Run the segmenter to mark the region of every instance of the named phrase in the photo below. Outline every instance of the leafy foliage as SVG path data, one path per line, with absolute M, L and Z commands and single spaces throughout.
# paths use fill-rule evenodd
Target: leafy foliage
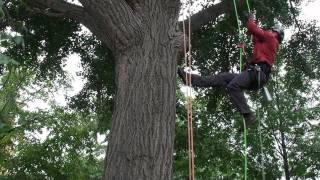
M 12 146 L 12 150 L 17 155 L 4 157 L 4 161 L 0 166 L 6 169 L 1 173 L 5 175 L 1 178 L 18 179 L 44 179 L 48 178 L 61 179 L 100 179 L 102 170 L 102 160 L 96 159 L 105 151 L 103 146 L 98 145 L 96 137 L 93 135 L 96 124 L 92 119 L 90 124 L 80 116 L 74 113 L 67 112 L 59 107 L 55 107 L 52 112 L 34 112 L 36 113 L 24 112 L 20 113 L 18 120 L 19 128 L 11 138 L 15 141 L 15 146 Z M 45 139 L 38 139 L 37 134 L 44 132 L 49 133 Z

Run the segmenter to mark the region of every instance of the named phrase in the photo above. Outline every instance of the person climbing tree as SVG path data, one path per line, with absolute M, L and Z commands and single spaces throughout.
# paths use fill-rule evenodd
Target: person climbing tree
M 245 119 L 246 125 L 248 127 L 253 125 L 256 121 L 254 114 L 251 111 L 246 101 L 243 90 L 258 90 L 264 86 L 268 81 L 272 66 L 275 61 L 278 48 L 284 37 L 284 32 L 282 28 L 278 25 L 276 25 L 269 30 L 263 30 L 257 26 L 256 21 L 253 14 L 249 13 L 247 17 L 246 25 L 249 34 L 253 35 L 253 55 L 245 67 L 244 71 L 238 74 L 234 73 L 225 72 L 214 75 L 206 76 L 202 76 L 194 74 L 189 74 L 185 72 L 182 68 L 178 68 L 178 75 L 182 80 L 185 85 L 187 76 L 191 75 L 191 82 L 192 86 L 197 87 L 226 87 L 233 103 L 237 107 L 238 111 L 242 114 Z

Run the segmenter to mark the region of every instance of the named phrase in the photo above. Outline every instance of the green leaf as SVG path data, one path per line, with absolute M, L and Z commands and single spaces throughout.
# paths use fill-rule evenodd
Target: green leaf
M 10 64 L 10 63 L 15 65 L 19 65 L 19 63 L 11 58 L 5 55 L 1 54 L 0 55 L 0 64 Z
M 0 19 L 3 19 L 5 16 L 5 14 L 2 8 L 0 6 Z
M 22 36 L 16 36 L 12 38 L 13 42 L 14 42 L 18 45 L 20 45 L 24 46 L 24 40 Z
M 5 40 L 6 41 L 1 41 L 0 47 L 5 48 L 9 47 L 11 45 L 10 42 Z
M 12 36 L 7 34 L 3 32 L 0 32 L 0 38 L 1 40 L 5 40 L 12 39 Z

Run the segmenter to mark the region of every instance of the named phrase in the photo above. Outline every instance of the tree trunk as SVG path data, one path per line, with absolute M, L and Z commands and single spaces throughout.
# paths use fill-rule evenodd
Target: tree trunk
M 112 121 L 111 135 L 109 141 L 106 159 L 106 172 L 105 179 L 123 179 L 127 180 L 132 179 L 170 179 L 173 147 L 175 116 L 175 109 L 176 99 L 175 95 L 176 85 L 176 59 L 173 58 L 174 50 L 167 45 L 161 47 L 160 43 L 156 42 L 150 38 L 143 47 L 134 49 L 130 54 L 122 55 L 117 58 L 116 73 L 116 81 L 117 87 L 115 103 L 115 108 Z
M 290 180 L 290 176 L 289 165 L 288 161 L 287 148 L 285 142 L 286 144 L 285 140 L 285 136 L 283 132 L 280 132 L 281 136 L 281 145 L 282 151 L 283 161 L 283 165 L 285 173 L 285 176 L 286 180 Z
M 150 179 L 151 180 L 164 180 L 171 179 L 172 160 L 174 133 L 175 122 L 176 88 L 176 58 L 178 53 L 177 42 L 179 38 L 176 28 L 178 25 L 177 17 L 167 15 L 167 12 L 161 12 L 162 7 L 153 7 L 146 16 L 151 18 L 145 19 L 146 23 L 141 30 L 142 37 L 129 41 L 138 43 L 124 51 L 115 53 L 116 67 L 116 93 L 114 113 L 112 119 L 112 125 L 110 137 L 108 141 L 108 149 L 106 154 L 104 179 L 113 180 L 113 179 L 136 180 Z M 156 5 L 161 6 L 158 2 Z

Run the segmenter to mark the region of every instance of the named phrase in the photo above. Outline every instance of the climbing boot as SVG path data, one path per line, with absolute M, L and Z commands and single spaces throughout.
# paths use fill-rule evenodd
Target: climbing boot
M 245 119 L 246 125 L 248 127 L 249 127 L 255 124 L 257 120 L 256 121 L 256 117 L 251 113 L 247 113 L 249 114 L 245 114 L 243 115 Z
M 245 113 L 244 115 L 243 113 L 244 120 L 245 118 L 246 127 L 249 128 L 253 126 L 257 121 L 255 115 L 254 117 L 253 113 Z M 241 125 L 240 132 L 243 132 L 244 131 L 244 127 L 242 126 Z

